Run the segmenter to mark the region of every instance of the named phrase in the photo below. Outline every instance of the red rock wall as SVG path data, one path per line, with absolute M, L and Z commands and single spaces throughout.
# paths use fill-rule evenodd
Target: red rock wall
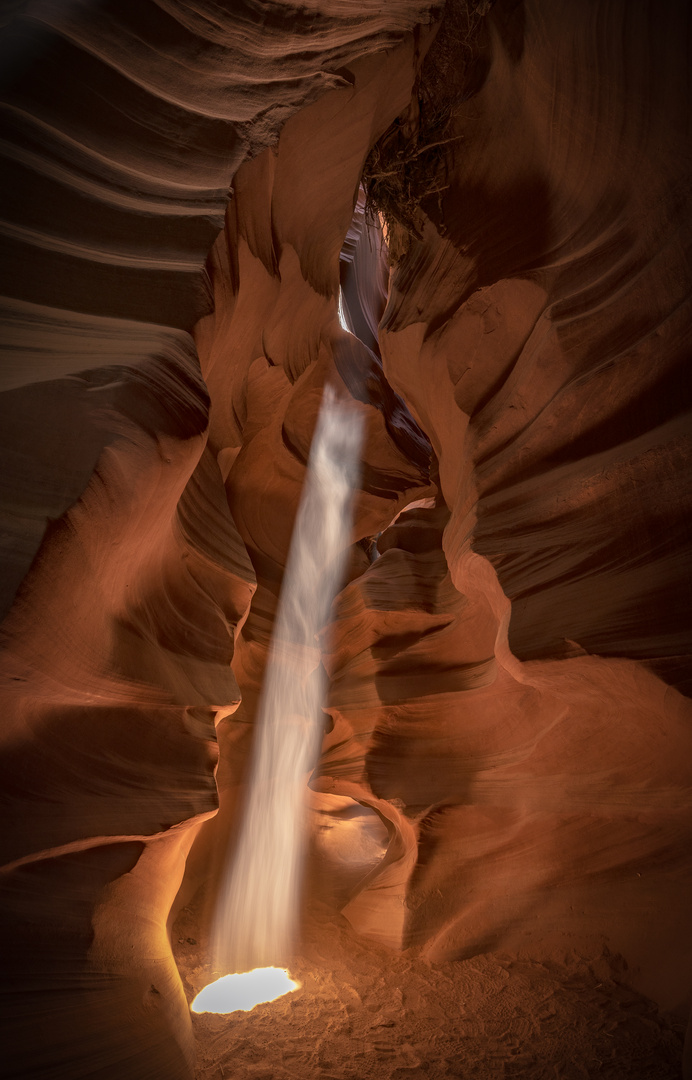
M 689 883 L 681 846 L 689 818 L 687 759 L 690 733 L 688 703 L 650 673 L 689 689 L 689 521 L 685 495 L 673 494 L 689 470 L 689 407 L 685 371 L 690 307 L 686 262 L 689 210 L 681 196 L 689 166 L 687 154 L 687 15 L 681 8 L 609 7 L 528 4 L 494 9 L 486 23 L 487 76 L 481 89 L 452 112 L 447 192 L 424 205 L 429 219 L 394 274 L 380 339 L 387 376 L 430 438 L 439 462 L 440 489 L 451 515 L 441 542 L 454 586 L 478 609 L 494 596 L 487 559 L 510 603 L 499 625 L 495 653 L 500 665 L 495 687 L 456 704 L 466 740 L 475 710 L 498 707 L 503 684 L 510 693 L 498 757 L 487 756 L 490 731 L 480 724 L 477 742 L 460 756 L 478 757 L 478 771 L 459 761 L 460 801 L 449 794 L 450 776 L 422 822 L 418 872 L 413 881 L 409 933 L 429 939 L 431 903 L 441 928 L 430 948 L 445 952 L 499 942 L 544 949 L 558 927 L 579 937 L 597 929 L 641 965 L 643 985 L 668 1000 L 685 994 L 687 978 L 673 959 L 682 938 Z M 468 881 L 467 899 L 450 918 L 452 881 Z M 445 310 L 419 313 L 443 278 Z M 642 935 L 647 915 L 662 905 L 668 914 Z M 459 845 L 459 861 L 443 870 L 445 845 Z M 664 54 L 669 77 L 659 75 Z M 450 753 L 459 735 L 448 733 Z
M 353 892 L 345 912 L 357 932 L 440 959 L 493 949 L 546 953 L 607 943 L 641 968 L 638 985 L 672 1008 L 689 994 L 690 707 L 683 690 L 689 673 L 686 375 L 690 275 L 684 260 L 687 215 L 686 13 L 679 4 L 497 2 L 468 39 L 458 34 L 459 5 L 450 3 L 440 30 L 410 30 L 425 6 L 401 3 L 262 13 L 248 2 L 221 18 L 211 4 L 19 6 L 4 31 L 12 66 L 5 108 L 13 195 L 7 211 L 5 463 L 8 615 L 3 625 L 5 700 L 1 769 L 11 808 L 2 881 L 9 948 L 11 1055 L 39 1075 L 123 1076 L 191 1076 L 187 1013 L 164 929 L 192 839 L 207 819 L 188 862 L 187 891 L 211 872 L 216 844 L 233 832 L 269 635 L 323 383 L 330 379 L 360 403 L 367 431 L 350 574 L 323 642 L 332 724 L 312 786 L 371 805 L 391 836 L 383 864 Z M 381 294 L 375 290 L 362 342 L 339 327 L 339 265 L 368 151 L 399 115 L 415 131 L 422 91 L 454 100 L 440 168 L 445 190 L 424 200 L 419 232 L 392 271 L 378 344 L 371 335 Z M 353 321 L 383 265 L 364 252 L 340 272 Z M 379 532 L 379 559 L 365 551 Z
M 193 834 L 217 807 L 215 718 L 236 708 L 241 697 L 229 661 L 257 581 L 233 518 L 209 427 L 209 398 L 190 331 L 212 299 L 204 260 L 221 226 L 232 179 L 241 161 L 272 141 L 290 115 L 332 86 L 350 87 L 336 70 L 354 58 L 394 46 L 426 10 L 418 3 L 341 5 L 338 12 L 247 5 L 118 3 L 15 4 L 3 16 L 4 143 L 3 260 L 3 520 L 4 570 L 2 781 L 6 802 L 3 861 L 3 1057 L 12 1075 L 183 1078 L 192 1075 L 190 1019 L 165 930 Z M 277 520 L 289 511 L 302 473 L 298 464 Z M 340 247 L 338 220 L 329 243 Z

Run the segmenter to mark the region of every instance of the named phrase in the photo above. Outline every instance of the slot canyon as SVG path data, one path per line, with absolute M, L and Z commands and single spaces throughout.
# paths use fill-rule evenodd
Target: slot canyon
M 2 108 L 0 488 L 2 721 L 0 726 L 2 1010 L 1 1073 L 12 1080 L 671 1080 L 692 1077 L 692 772 L 690 347 L 691 5 L 687 0 L 7 0 L 0 9 Z M 265 669 L 314 430 L 326 388 L 348 407 L 363 436 L 342 580 L 308 654 L 325 687 L 319 756 L 304 780 L 306 854 L 294 951 L 285 964 L 300 989 L 250 1012 L 190 1014 L 190 1002 L 213 978 L 213 917 L 242 825 Z

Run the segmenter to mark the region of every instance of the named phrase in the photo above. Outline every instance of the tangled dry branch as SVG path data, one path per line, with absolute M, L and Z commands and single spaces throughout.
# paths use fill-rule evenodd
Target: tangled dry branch
M 424 64 L 415 88 L 412 103 L 407 113 L 398 118 L 372 148 L 364 167 L 362 180 L 366 193 L 366 212 L 382 220 L 387 235 L 391 262 L 397 262 L 407 251 L 412 237 L 419 237 L 424 217 L 420 206 L 435 197 L 441 216 L 443 194 L 448 189 L 447 160 L 449 147 L 460 142 L 464 137 L 450 133 L 452 115 L 458 97 L 459 79 L 447 78 L 445 61 L 452 42 L 457 59 L 461 52 L 468 57 L 468 67 L 472 65 L 477 54 L 479 33 L 483 19 L 492 5 L 492 0 L 447 0 L 445 12 L 435 44 Z

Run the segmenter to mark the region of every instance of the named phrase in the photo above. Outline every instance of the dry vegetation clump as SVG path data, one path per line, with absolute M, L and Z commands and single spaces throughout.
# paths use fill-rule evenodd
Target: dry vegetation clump
M 389 249 L 390 261 L 396 262 L 407 252 L 410 235 L 419 237 L 422 218 L 420 207 L 422 201 L 433 196 L 440 198 L 447 188 L 444 149 L 452 140 L 443 136 L 449 121 L 449 114 L 442 113 L 413 130 L 413 134 L 407 136 L 402 125 L 397 120 L 374 146 L 366 162 L 362 181 L 367 194 L 366 212 L 373 217 L 380 215 Z
M 373 219 L 379 217 L 384 225 L 391 263 L 399 261 L 407 251 L 412 236 L 419 237 L 423 219 L 421 203 L 434 199 L 442 217 L 442 197 L 447 188 L 447 150 L 461 139 L 450 131 L 454 105 L 477 91 L 487 71 L 482 23 L 494 0 L 447 0 L 439 31 L 422 67 L 409 108 L 397 118 L 372 148 L 364 166 L 362 182 L 366 192 L 366 211 Z

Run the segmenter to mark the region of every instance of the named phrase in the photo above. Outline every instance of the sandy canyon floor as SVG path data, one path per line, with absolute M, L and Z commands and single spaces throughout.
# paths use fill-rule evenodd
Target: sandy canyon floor
M 315 905 L 305 920 L 300 950 L 289 970 L 302 988 L 280 1000 L 228 1015 L 192 1015 L 198 1055 L 197 1080 L 444 1080 L 503 1080 L 515 1077 L 539 1080 L 680 1080 L 683 1034 L 679 1025 L 659 1013 L 655 1005 L 626 986 L 626 966 L 620 957 L 605 955 L 589 958 L 571 955 L 544 964 L 503 954 L 486 954 L 468 960 L 429 965 L 413 953 L 393 953 L 356 939 L 344 919 L 325 906 Z M 181 911 L 172 933 L 174 951 L 189 1001 L 212 978 L 200 960 L 206 951 L 198 901 Z

